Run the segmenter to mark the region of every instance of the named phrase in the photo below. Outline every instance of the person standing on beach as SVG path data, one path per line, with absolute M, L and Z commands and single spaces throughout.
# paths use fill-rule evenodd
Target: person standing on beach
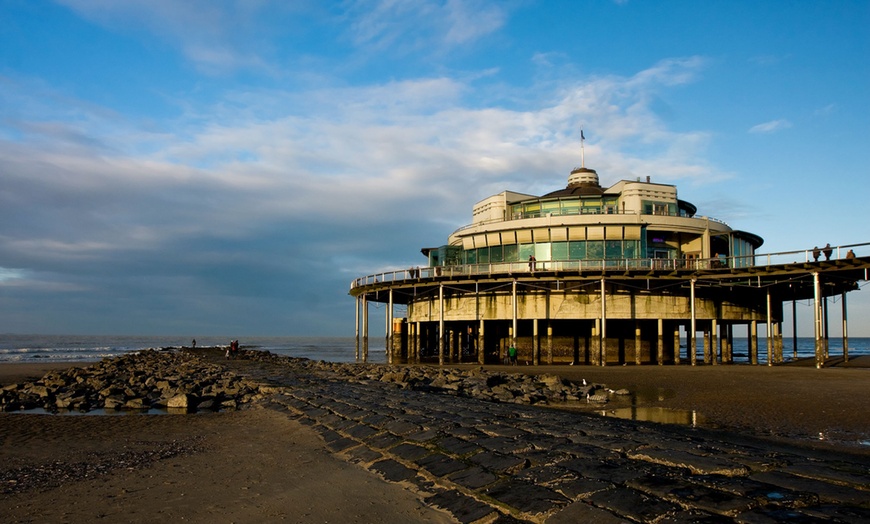
M 192 349 L 196 349 L 196 341 L 194 338 L 192 341 Z
M 509 361 L 511 365 L 516 365 L 517 363 L 517 350 L 515 346 L 516 345 L 511 345 L 508 350 L 508 353 Z

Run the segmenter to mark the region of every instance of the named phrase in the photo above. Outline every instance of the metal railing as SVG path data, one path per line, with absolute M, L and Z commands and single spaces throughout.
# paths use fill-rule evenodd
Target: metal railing
M 743 269 L 798 263 L 821 262 L 827 260 L 850 258 L 849 251 L 855 256 L 870 256 L 870 242 L 837 246 L 826 248 L 800 250 L 736 257 L 723 257 L 700 259 L 676 259 L 654 258 L 630 259 L 602 259 L 588 260 L 499 262 L 480 264 L 470 264 L 428 267 L 417 267 L 400 270 L 382 272 L 355 279 L 351 284 L 351 289 L 380 283 L 416 281 L 446 277 L 450 278 L 493 275 L 532 274 L 536 271 L 551 272 L 572 272 L 616 270 L 709 270 L 738 268 Z

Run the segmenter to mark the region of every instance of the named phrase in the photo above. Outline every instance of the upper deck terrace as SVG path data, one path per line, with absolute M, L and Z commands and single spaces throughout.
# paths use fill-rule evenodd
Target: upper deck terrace
M 537 261 L 532 268 L 528 262 L 510 262 L 413 268 L 381 272 L 352 280 L 349 293 L 353 296 L 373 293 L 368 300 L 387 301 L 387 297 L 373 292 L 438 284 L 445 282 L 453 283 L 513 280 L 549 280 L 566 281 L 606 279 L 610 281 L 629 280 L 677 280 L 702 286 L 741 286 L 782 290 L 783 286 L 788 287 L 790 298 L 801 299 L 813 298 L 813 275 L 822 275 L 826 284 L 822 295 L 829 296 L 858 288 L 857 282 L 870 279 L 870 242 L 831 247 L 830 260 L 822 253 L 816 261 L 812 249 L 753 255 L 749 257 L 725 257 L 693 260 L 648 258 L 638 259 L 611 259 L 572 261 Z M 856 255 L 853 259 L 846 256 L 850 250 Z

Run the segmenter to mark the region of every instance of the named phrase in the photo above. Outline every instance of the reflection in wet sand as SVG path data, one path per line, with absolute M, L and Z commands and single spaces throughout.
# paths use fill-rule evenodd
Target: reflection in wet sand
M 620 418 L 629 420 L 646 421 L 671 424 L 688 425 L 694 427 L 705 424 L 706 421 L 703 416 L 693 410 L 680 410 L 657 407 L 648 407 L 630 406 L 608 409 L 597 410 L 596 413 L 603 416 Z

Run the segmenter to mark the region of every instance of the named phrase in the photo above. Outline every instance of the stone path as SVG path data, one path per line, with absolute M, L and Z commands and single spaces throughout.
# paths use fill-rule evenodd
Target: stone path
M 404 389 L 376 381 L 360 383 L 292 371 L 275 364 L 237 362 L 240 371 L 276 386 L 266 406 L 286 412 L 316 430 L 336 454 L 393 482 L 402 483 L 422 494 L 430 505 L 449 511 L 458 522 L 531 522 L 568 523 L 654 522 L 658 523 L 717 522 L 870 522 L 870 457 L 780 444 L 721 432 L 621 420 L 529 406 L 506 404 Z

